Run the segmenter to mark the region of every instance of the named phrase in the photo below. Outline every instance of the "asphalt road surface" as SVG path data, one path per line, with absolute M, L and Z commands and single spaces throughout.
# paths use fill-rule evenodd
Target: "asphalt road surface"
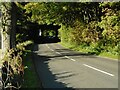
M 50 43 L 48 44 L 39 44 L 34 46 L 34 52 L 33 59 L 34 57 L 35 66 L 37 70 L 39 77 L 42 82 L 43 87 L 46 88 L 118 88 L 118 61 L 116 60 L 112 60 L 107 58 L 103 58 L 92 55 L 90 55 L 74 51 L 67 49 L 56 43 Z M 111 89 L 107 89 L 109 90 Z

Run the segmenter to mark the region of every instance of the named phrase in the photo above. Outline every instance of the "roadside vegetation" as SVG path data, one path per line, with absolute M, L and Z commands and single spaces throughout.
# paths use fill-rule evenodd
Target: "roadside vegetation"
M 102 52 L 101 52 L 97 55 L 95 51 L 90 49 L 92 48 L 90 47 L 86 47 L 88 46 L 84 47 L 79 45 L 75 45 L 67 43 L 61 43 L 60 41 L 60 44 L 64 46 L 66 48 L 68 48 L 72 50 L 85 53 L 93 55 L 102 56 L 100 57 L 104 57 L 107 58 L 105 57 L 113 59 L 118 60 L 118 55 L 113 54 L 109 52 L 104 52 L 106 51 Z
M 29 88 L 30 89 L 42 90 L 43 89 L 39 89 L 43 87 L 39 85 L 41 85 L 40 82 L 40 81 L 37 74 L 34 64 L 33 57 L 32 56 L 33 52 L 31 50 L 27 50 L 29 51 L 26 51 L 26 56 L 24 58 L 24 63 L 23 61 L 24 65 L 24 69 L 25 67 L 24 74 L 24 82 L 22 88 L 27 89 Z
M 61 43 L 68 47 L 70 47 L 77 51 L 88 52 L 88 53 L 103 56 L 105 56 L 118 59 L 117 58 L 118 56 L 118 49 L 120 38 L 120 29 L 119 31 L 120 25 L 120 2 L 85 2 L 75 3 L 77 2 L 71 3 L 64 3 L 66 2 L 60 3 L 54 3 L 50 2 L 52 3 L 27 3 L 24 8 L 25 8 L 27 14 L 28 14 L 32 13 L 30 17 L 29 18 L 30 21 L 35 22 L 36 22 L 41 25 L 42 24 L 53 24 L 58 25 L 60 26 L 59 33 L 59 37 L 61 41 Z
M 19 7 L 17 2 L 8 2 L 4 3 L 0 3 L 2 5 L 0 5 L 2 14 L 0 18 L 2 25 L 0 25 L 1 30 L 2 30 L 0 34 L 2 33 L 2 39 L 4 39 L 5 40 L 1 40 L 3 45 L 2 49 L 1 51 L 3 52 L 3 56 L 2 60 L 0 57 L 0 64 L 2 64 L 2 69 L 0 73 L 2 78 L 2 82 L 1 80 L 0 83 L 2 83 L 2 89 L 15 90 L 22 88 L 38 88 L 39 86 L 37 75 L 35 71 L 34 64 L 30 56 L 32 52 L 31 48 L 28 48 L 29 46 L 33 44 L 33 42 L 29 35 L 29 32 L 30 28 L 26 19 L 25 14 L 23 14 L 23 10 Z M 18 13 L 20 14 L 17 14 Z M 28 24 L 25 24 L 26 23 Z
M 1 59 L 2 52 L 0 48 L 0 59 Z M 2 63 L 0 60 L 0 64 Z

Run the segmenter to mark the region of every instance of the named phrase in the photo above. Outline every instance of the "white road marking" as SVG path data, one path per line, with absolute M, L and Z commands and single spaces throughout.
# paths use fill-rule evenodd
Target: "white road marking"
M 88 65 L 86 64 L 82 64 L 85 66 L 95 70 L 101 72 L 110 76 L 115 76 L 112 74 L 107 72 L 96 68 Z
M 66 57 L 67 59 L 71 59 L 67 56 L 63 56 Z
M 55 50 L 51 49 L 49 50 L 53 51 Z
M 67 56 L 63 56 L 66 57 L 68 59 L 73 60 L 71 61 L 76 61 L 76 60 L 71 58 Z M 47 44 L 46 45 L 51 51 L 55 51 L 52 49 L 47 45 Z M 60 55 L 62 54 L 58 52 L 54 52 L 56 53 Z
M 82 64 L 85 66 L 95 70 L 108 75 L 111 76 L 115 76 L 112 74 L 107 72 L 96 68 L 86 64 Z M 76 61 L 76 60 L 71 58 L 67 56 L 63 56 L 66 57 L 68 59 L 73 60 L 71 61 Z M 51 51 L 55 51 L 52 49 L 47 45 L 47 44 L 46 45 Z M 62 55 L 61 53 L 57 52 L 56 51 L 57 54 Z
M 63 56 L 66 57 L 68 59 L 73 60 L 71 61 L 76 61 L 76 60 L 71 58 L 67 56 Z
M 75 61 L 77 60 L 71 58 L 70 60 Z
M 47 45 L 47 44 L 46 45 L 51 51 L 55 51 L 52 49 Z
M 60 55 L 62 54 L 58 52 L 57 52 L 56 53 Z
M 50 48 L 46 43 L 46 45 L 50 50 Z

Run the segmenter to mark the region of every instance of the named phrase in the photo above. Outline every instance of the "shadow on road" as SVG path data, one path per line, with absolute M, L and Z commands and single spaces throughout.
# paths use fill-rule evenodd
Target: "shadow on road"
M 35 66 L 37 70 L 36 70 L 42 83 L 44 89 L 45 88 L 54 88 L 51 90 L 58 88 L 62 88 L 64 90 L 76 90 L 71 87 L 67 88 L 69 87 L 65 87 L 68 85 L 59 81 L 56 80 L 58 80 L 58 76 L 57 78 L 56 75 L 60 75 L 62 77 L 59 77 L 59 79 L 63 78 L 61 79 L 67 79 L 65 78 L 70 77 L 74 75 L 75 74 L 73 74 L 70 72 L 69 72 L 65 71 L 67 72 L 64 71 L 59 73 L 53 74 L 50 70 L 49 66 L 48 65 L 48 61 L 51 60 L 50 57 L 46 56 L 37 55 L 39 54 L 34 52 L 33 55 Z M 34 49 L 35 52 L 38 48 L 37 46 L 37 44 Z M 70 73 L 71 73 L 72 74 L 67 74 Z M 64 75 L 66 76 L 63 76 Z
M 52 37 L 48 36 L 44 37 L 41 36 L 37 38 L 33 41 L 37 44 L 41 44 L 50 43 L 55 43 L 60 42 L 60 39 L 57 37 Z
M 41 81 L 42 82 L 43 90 L 46 89 L 54 90 L 58 89 L 69 90 L 118 90 L 115 88 L 108 88 L 110 89 L 104 88 L 79 88 L 67 87 L 69 83 L 64 83 L 58 80 L 61 79 L 65 79 L 69 77 L 75 76 L 75 74 L 71 72 L 66 71 L 55 73 L 56 74 L 52 73 L 51 69 L 50 71 L 49 62 L 51 59 L 51 58 L 60 57 L 61 57 L 65 55 L 70 56 L 78 56 L 76 55 L 81 56 L 79 55 L 86 56 L 92 56 L 88 54 L 78 53 L 73 54 L 67 53 L 63 53 L 63 55 L 52 56 L 48 56 L 40 55 L 35 51 L 38 51 L 38 45 L 35 45 L 33 52 L 33 57 L 36 70 Z M 56 51 L 61 52 L 65 52 L 63 51 L 67 49 L 65 49 L 56 49 Z M 60 76 L 61 77 L 56 77 L 56 76 Z
M 73 52 L 71 53 L 66 53 L 66 52 L 62 54 L 65 54 L 69 56 L 77 55 L 76 56 L 78 55 L 87 56 L 96 56 L 97 54 L 93 52 L 84 53 L 82 52 L 78 52 L 77 54 L 77 51 L 75 51 L 68 49 L 55 49 L 56 51 L 61 52 L 67 51 L 68 52 Z

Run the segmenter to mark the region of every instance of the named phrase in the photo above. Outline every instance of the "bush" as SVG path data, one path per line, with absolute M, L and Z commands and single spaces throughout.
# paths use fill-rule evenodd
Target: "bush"
M 27 42 L 19 43 L 20 44 L 16 45 L 16 48 L 13 48 L 7 51 L 3 59 L 2 60 L 3 63 L 2 68 L 2 79 L 3 89 L 8 89 L 6 88 L 12 89 L 10 88 L 14 89 L 18 89 L 21 88 L 22 84 L 24 80 L 23 78 L 24 72 L 23 57 L 24 52 L 25 54 L 25 48 L 26 46 L 31 44 L 33 42 L 29 41 L 25 41 Z

